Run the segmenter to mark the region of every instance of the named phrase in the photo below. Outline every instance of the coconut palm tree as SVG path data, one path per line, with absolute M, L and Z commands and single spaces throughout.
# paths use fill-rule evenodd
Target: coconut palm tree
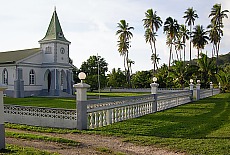
M 221 8 L 221 4 L 216 4 L 214 5 L 213 6 L 211 10 L 211 12 L 209 16 L 209 17 L 213 17 L 211 19 L 211 23 L 215 26 L 217 27 L 218 36 L 217 40 L 218 40 L 217 44 L 216 53 L 217 54 L 216 65 L 218 65 L 218 60 L 219 50 L 220 46 L 221 36 L 223 36 L 223 31 L 220 29 L 224 27 L 223 23 L 223 19 L 225 18 L 229 18 L 228 17 L 226 13 L 230 12 L 227 10 L 223 10 L 222 12 Z
M 171 18 L 173 17 L 168 17 L 164 23 L 164 34 L 165 32 L 167 36 L 167 40 L 166 44 L 168 44 L 170 48 L 169 63 L 169 64 L 168 68 L 170 69 L 171 58 L 172 52 L 172 47 L 175 41 L 176 37 L 178 33 L 179 27 L 179 25 L 176 19 Z
M 132 29 L 133 31 L 134 27 L 129 27 L 129 23 L 128 23 L 124 20 L 120 20 L 120 23 L 118 23 L 118 30 L 116 31 L 116 35 L 118 35 L 118 50 L 120 54 L 120 55 L 124 57 L 124 65 L 126 73 L 128 85 L 130 86 L 130 70 L 128 62 L 129 58 L 130 39 L 134 36 L 133 35 L 131 31 Z
M 145 39 L 146 43 L 149 43 L 151 48 L 152 54 L 155 53 L 153 54 L 157 55 L 156 46 L 156 35 L 157 37 L 156 33 L 160 27 L 161 27 L 163 22 L 162 21 L 160 17 L 156 14 L 156 10 L 153 14 L 153 10 L 152 9 L 148 9 L 145 13 L 145 17 L 142 21 L 145 23 L 143 25 L 145 29 Z M 155 59 L 154 64 L 154 69 L 153 71 L 155 75 L 156 65 L 157 67 L 156 61 Z M 153 50 L 154 47 L 154 52 Z
M 195 27 L 193 32 L 192 33 L 192 39 L 193 45 L 197 48 L 198 52 L 198 58 L 199 60 L 200 50 L 204 49 L 204 47 L 207 43 L 208 44 L 209 37 L 207 35 L 207 31 L 205 31 L 202 25 L 196 25 L 196 27 Z
M 186 45 L 186 40 L 190 39 L 189 38 L 189 31 L 186 26 L 187 25 L 182 25 L 184 24 L 180 25 L 179 33 L 182 38 L 182 42 L 184 47 L 183 46 L 184 52 L 184 61 L 185 63 L 185 59 L 186 47 L 185 49 Z
M 198 14 L 196 14 L 196 10 L 195 9 L 194 11 L 192 6 L 191 8 L 188 8 L 184 13 L 186 14 L 182 17 L 185 18 L 185 23 L 189 24 L 187 25 L 190 26 L 190 62 L 191 60 L 191 43 L 192 43 L 191 39 L 192 27 L 194 24 L 196 18 L 200 18 L 198 16 Z
M 156 56 L 154 52 L 151 56 L 151 60 L 154 65 L 155 63 L 156 65 L 157 71 L 158 69 L 158 65 L 157 65 L 158 63 L 159 65 L 159 61 L 160 59 L 158 53 Z

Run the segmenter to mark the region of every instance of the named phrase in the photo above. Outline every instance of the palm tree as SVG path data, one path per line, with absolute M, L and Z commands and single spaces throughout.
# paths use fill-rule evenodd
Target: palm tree
M 170 69 L 171 58 L 172 52 L 172 47 L 178 33 L 179 28 L 179 24 L 178 24 L 177 20 L 173 19 L 172 17 L 168 17 L 165 22 L 164 25 L 164 34 L 165 32 L 167 36 L 167 40 L 166 44 L 168 44 L 170 48 L 169 63 L 169 65 L 168 69 Z
M 179 34 L 180 34 L 182 38 L 182 42 L 184 46 L 183 49 L 184 47 L 184 61 L 185 63 L 185 59 L 186 47 L 185 49 L 186 45 L 186 40 L 190 39 L 189 38 L 189 31 L 186 26 L 187 25 L 182 25 L 184 24 L 180 25 L 180 27 Z
M 185 23 L 188 23 L 188 26 L 190 26 L 190 62 L 191 60 L 191 43 L 192 43 L 191 39 L 192 27 L 194 24 L 196 18 L 199 18 L 197 14 L 196 15 L 196 11 L 195 9 L 194 11 L 192 6 L 191 8 L 188 8 L 184 13 L 186 14 L 182 17 L 186 19 Z
M 132 67 L 131 69 L 132 64 L 136 64 L 134 63 L 136 62 L 130 59 L 128 59 L 128 67 L 129 65 L 131 76 L 132 74 Z
M 203 54 L 202 52 L 200 60 L 199 58 L 198 61 L 198 63 L 200 75 L 202 80 L 201 82 L 203 83 L 206 88 L 209 86 L 209 82 L 213 81 L 215 77 L 216 67 L 215 69 L 215 64 L 213 59 L 209 59 L 206 54 Z
M 117 27 L 120 28 L 116 31 L 116 35 L 120 35 L 118 37 L 118 50 L 120 54 L 120 55 L 124 57 L 124 65 L 126 73 L 128 85 L 130 86 L 130 69 L 128 64 L 129 56 L 130 40 L 133 36 L 134 35 L 130 32 L 135 28 L 133 27 L 129 27 L 129 23 L 128 23 L 124 20 L 120 20 L 120 22 Z
M 158 64 L 159 64 L 159 60 L 160 60 L 158 53 L 156 56 L 155 54 L 154 52 L 151 56 L 151 60 L 153 64 L 156 64 L 157 71 L 158 69 L 157 63 Z
M 218 60 L 219 50 L 220 46 L 221 36 L 223 36 L 223 31 L 220 29 L 224 27 L 223 23 L 223 19 L 225 18 L 229 18 L 228 17 L 226 13 L 230 12 L 227 10 L 223 10 L 222 12 L 221 8 L 221 4 L 215 4 L 211 10 L 211 12 L 209 16 L 209 17 L 213 17 L 211 19 L 211 23 L 215 26 L 217 27 L 218 36 L 217 40 L 218 40 L 217 44 L 216 53 L 217 54 L 216 65 L 218 65 Z
M 207 31 L 205 31 L 202 25 L 196 25 L 196 27 L 195 27 L 193 32 L 192 33 L 192 39 L 193 45 L 197 48 L 198 52 L 198 60 L 199 58 L 200 53 L 200 49 L 202 50 L 206 44 L 208 44 L 209 37 L 207 35 Z
M 153 54 L 157 55 L 156 46 L 156 35 L 157 37 L 156 33 L 160 27 L 161 27 L 163 22 L 162 21 L 160 17 L 156 14 L 156 10 L 153 14 L 153 10 L 152 9 L 148 9 L 145 13 L 145 17 L 142 21 L 145 23 L 143 25 L 145 29 L 145 36 L 144 34 L 146 42 L 147 43 L 149 43 L 151 48 L 152 54 L 155 53 Z M 155 75 L 156 65 L 157 67 L 156 61 L 155 59 L 154 64 L 154 71 L 153 71 Z M 153 50 L 154 47 L 154 52 Z
M 211 24 L 207 26 L 209 34 L 210 41 L 213 45 L 212 50 L 212 56 L 213 58 L 216 52 L 217 54 L 218 43 L 221 38 L 221 36 L 220 36 L 218 31 L 219 31 L 217 27 L 218 26 L 212 23 Z M 223 32 L 220 28 L 220 32 L 222 36 Z

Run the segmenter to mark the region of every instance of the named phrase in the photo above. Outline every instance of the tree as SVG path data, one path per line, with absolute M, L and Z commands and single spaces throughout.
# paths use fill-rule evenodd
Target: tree
M 195 74 L 198 69 L 198 67 L 194 65 L 188 65 L 190 64 L 184 65 L 185 62 L 181 61 L 174 61 L 174 63 L 172 67 L 171 74 L 172 78 L 174 79 L 174 83 L 178 83 L 178 87 L 182 88 L 186 87 L 185 86 L 186 81 L 189 81 L 191 76 L 194 72 Z
M 91 91 L 96 90 L 98 89 L 99 83 L 100 82 L 101 89 L 102 88 L 106 86 L 106 75 L 105 75 L 108 70 L 108 65 L 105 60 L 105 59 L 100 56 L 96 56 L 92 55 L 94 56 L 90 56 L 88 60 L 83 62 L 80 68 L 80 71 L 85 72 L 87 76 L 85 81 L 91 86 L 91 88 L 90 86 Z M 98 68 L 100 72 L 99 74 L 99 77 L 100 81 L 98 81 Z M 98 67 L 99 65 L 99 69 Z
M 208 59 L 208 56 L 205 54 L 201 53 L 201 57 L 202 58 L 198 59 L 198 63 L 200 75 L 201 83 L 205 86 L 203 87 L 208 88 L 210 82 L 213 82 L 215 79 L 215 75 L 216 71 L 215 64 L 213 59 Z
M 207 35 L 207 31 L 205 31 L 202 25 L 197 25 L 194 29 L 194 31 L 192 33 L 192 39 L 193 45 L 197 48 L 198 52 L 198 58 L 199 60 L 200 50 L 204 49 L 204 47 L 207 43 L 208 44 L 209 37 Z
M 186 26 L 187 25 L 182 25 L 184 24 L 180 25 L 179 34 L 181 36 L 183 45 L 184 47 L 183 46 L 184 52 L 184 61 L 185 63 L 185 59 L 186 47 L 185 49 L 186 45 L 186 40 L 190 39 L 189 38 L 189 31 Z
M 134 36 L 133 35 L 130 31 L 134 29 L 134 27 L 129 27 L 129 23 L 128 23 L 124 20 L 120 20 L 120 23 L 118 23 L 118 30 L 116 31 L 116 35 L 120 35 L 118 37 L 118 50 L 120 54 L 120 55 L 124 57 L 124 66 L 127 78 L 127 81 L 129 86 L 131 85 L 130 80 L 130 70 L 128 62 L 129 58 L 130 39 Z
M 227 10 L 223 10 L 222 12 L 221 8 L 221 4 L 215 4 L 212 8 L 209 17 L 213 17 L 211 19 L 211 23 L 214 25 L 212 26 L 217 28 L 217 32 L 215 33 L 217 33 L 216 38 L 217 36 L 216 40 L 217 38 L 216 51 L 217 57 L 216 61 L 216 65 L 218 65 L 218 60 L 219 50 L 220 46 L 221 36 L 223 36 L 223 31 L 220 29 L 224 27 L 223 23 L 223 19 L 228 17 L 226 13 L 230 12 Z
M 108 75 L 108 81 L 107 86 L 110 87 L 110 86 L 113 87 L 117 88 L 122 87 L 122 88 L 126 87 L 127 83 L 126 85 L 126 77 L 123 71 L 122 72 L 120 68 L 117 69 L 117 70 L 114 68 L 113 67 L 111 74 Z
M 173 19 L 172 17 L 168 17 L 165 22 L 164 25 L 164 34 L 165 32 L 167 36 L 167 40 L 166 44 L 168 44 L 170 48 L 169 63 L 168 69 L 170 70 L 171 57 L 172 53 L 172 47 L 176 38 L 176 37 L 178 33 L 179 28 L 179 24 L 178 24 L 177 20 Z
M 132 87 L 135 88 L 149 88 L 152 81 L 152 75 L 150 71 L 139 71 L 135 73 L 132 77 Z
M 158 65 L 157 64 L 159 64 L 159 60 L 160 60 L 158 53 L 156 56 L 155 53 L 152 53 L 151 58 L 152 63 L 155 64 L 156 64 L 156 67 L 158 71 Z
M 157 55 L 156 46 L 156 33 L 160 27 L 161 27 L 163 22 L 162 21 L 160 17 L 156 14 L 156 10 L 153 14 L 153 10 L 152 9 L 148 9 L 145 13 L 145 18 L 143 20 L 144 24 L 143 25 L 145 29 L 145 36 L 144 34 L 146 42 L 147 43 L 149 43 L 151 48 L 152 54 L 153 56 L 153 54 Z M 155 63 L 158 61 L 154 60 L 153 63 L 154 61 L 154 69 L 153 71 L 155 75 L 155 73 L 157 64 Z M 154 47 L 154 52 L 153 50 Z
M 191 60 L 191 54 L 192 56 L 191 51 L 191 43 L 192 43 L 191 39 L 192 27 L 194 24 L 196 18 L 199 18 L 197 14 L 196 15 L 196 11 L 195 9 L 194 11 L 192 6 L 191 8 L 188 8 L 184 13 L 186 14 L 182 17 L 185 18 L 185 23 L 188 23 L 188 26 L 190 26 L 190 62 Z

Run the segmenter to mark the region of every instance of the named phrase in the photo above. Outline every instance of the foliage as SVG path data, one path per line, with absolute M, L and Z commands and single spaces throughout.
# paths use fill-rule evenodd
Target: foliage
M 207 35 L 207 30 L 206 32 L 202 25 L 196 25 L 196 27 L 195 27 L 193 32 L 192 33 L 192 40 L 194 47 L 196 47 L 198 51 L 198 54 L 197 55 L 199 60 L 200 53 L 200 50 L 205 48 L 203 47 L 207 44 L 208 44 L 209 37 Z
M 84 61 L 81 66 L 80 71 L 85 72 L 87 76 L 85 82 L 90 85 L 90 89 L 91 91 L 96 90 L 99 88 L 98 77 L 99 76 L 100 82 L 101 89 L 102 87 L 103 89 L 106 85 L 106 75 L 105 75 L 108 70 L 108 65 L 105 60 L 105 59 L 100 56 L 96 56 L 92 55 L 94 56 L 90 56 L 88 60 L 87 58 L 87 61 Z M 99 70 L 99 75 L 98 74 L 98 68 Z
M 192 60 L 191 57 L 192 53 L 191 55 L 191 46 L 192 40 L 191 42 L 192 27 L 194 24 L 196 18 L 199 18 L 197 13 L 195 12 L 197 11 L 193 9 L 193 7 L 189 8 L 183 13 L 186 14 L 182 17 L 185 18 L 185 23 L 189 24 L 187 25 L 190 26 L 190 32 L 189 30 L 190 38 L 189 36 L 190 40 L 190 61 Z
M 133 36 L 132 32 L 130 31 L 134 29 L 134 27 L 129 27 L 129 23 L 126 22 L 126 20 L 120 20 L 120 23 L 118 23 L 118 30 L 116 31 L 116 35 L 118 35 L 118 50 L 120 54 L 120 55 L 124 57 L 124 63 L 125 71 L 127 79 L 127 83 L 130 88 L 131 85 L 130 81 L 131 77 L 130 71 L 131 69 L 129 63 L 129 48 L 131 47 L 130 42 L 130 40 Z
M 218 81 L 221 85 L 221 90 L 224 92 L 228 91 L 226 90 L 230 91 L 230 64 L 227 64 L 225 67 L 216 74 L 216 77 Z
M 202 53 L 201 52 L 201 57 L 202 58 L 198 59 L 198 63 L 199 69 L 198 71 L 200 72 L 199 77 L 201 81 L 201 86 L 205 87 L 203 88 L 208 88 L 210 84 L 210 82 L 216 82 L 215 75 L 216 71 L 214 59 L 208 59 L 207 55 L 206 55 Z
M 117 123 L 112 125 L 91 130 L 89 132 L 102 134 L 107 135 L 113 135 L 125 137 L 127 141 L 134 142 L 143 145 L 156 145 L 160 147 L 165 147 L 175 150 L 173 151 L 185 152 L 189 154 L 228 154 L 230 151 L 230 143 L 229 139 L 230 133 L 229 134 L 230 126 L 229 120 L 230 112 L 230 93 L 226 94 L 221 94 L 192 103 L 181 106 L 168 110 L 125 121 Z
M 108 74 L 108 81 L 107 86 L 110 87 L 110 86 L 114 88 L 123 87 L 123 88 L 127 86 L 126 79 L 126 77 L 123 71 L 122 72 L 120 68 L 117 69 L 117 70 L 114 68 L 113 67 L 111 74 Z
M 156 68 L 157 64 L 157 60 L 156 57 L 157 55 L 155 41 L 156 43 L 156 39 L 155 37 L 157 36 L 156 33 L 160 27 L 161 27 L 163 22 L 162 21 L 160 17 L 156 14 L 156 10 L 153 14 L 153 10 L 152 9 L 148 9 L 145 13 L 145 17 L 142 21 L 145 23 L 143 25 L 145 29 L 145 39 L 146 43 L 149 43 L 151 48 L 152 53 L 152 57 L 154 53 L 154 57 L 155 56 L 153 60 L 154 68 L 154 75 L 155 73 Z M 154 47 L 154 52 L 153 50 Z
M 152 76 L 150 71 L 137 71 L 132 77 L 132 81 L 131 81 L 133 89 L 134 88 L 150 88 L 150 84 L 152 83 Z

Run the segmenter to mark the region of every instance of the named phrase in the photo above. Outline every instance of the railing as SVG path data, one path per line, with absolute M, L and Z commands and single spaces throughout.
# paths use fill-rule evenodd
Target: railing
M 142 116 L 148 114 L 155 113 L 153 112 L 164 110 L 181 105 L 186 103 L 191 102 L 191 92 L 187 90 L 185 91 L 181 91 L 180 93 L 176 92 L 170 93 L 162 93 L 158 95 L 157 100 L 154 99 L 154 95 L 148 95 L 132 97 L 119 98 L 115 99 L 107 99 L 101 100 L 85 101 L 82 106 L 87 105 L 87 112 L 82 114 L 87 116 L 81 116 L 83 117 L 87 117 L 87 128 L 90 129 L 108 125 L 117 122 L 125 120 Z
M 24 106 L 8 105 L 4 105 L 4 113 L 5 121 L 10 123 L 23 124 L 38 126 L 56 127 L 61 128 L 66 128 L 91 129 L 103 126 L 133 118 L 136 118 L 145 115 L 175 107 L 184 104 L 188 103 L 192 101 L 192 92 L 189 90 L 180 90 L 182 91 L 161 92 L 157 94 L 118 98 L 113 98 L 97 100 L 79 101 L 77 104 L 77 110 L 72 110 L 34 107 Z M 219 89 L 208 90 L 200 90 L 200 98 L 211 96 L 220 93 Z M 84 128 L 79 128 L 79 124 L 83 124 Z
M 26 106 L 8 105 L 4 105 L 4 117 L 6 122 L 14 123 L 19 124 L 24 124 L 38 126 L 50 127 L 67 128 L 75 128 L 77 127 L 76 123 L 77 119 L 76 110 L 57 109 L 51 108 L 45 108 Z

